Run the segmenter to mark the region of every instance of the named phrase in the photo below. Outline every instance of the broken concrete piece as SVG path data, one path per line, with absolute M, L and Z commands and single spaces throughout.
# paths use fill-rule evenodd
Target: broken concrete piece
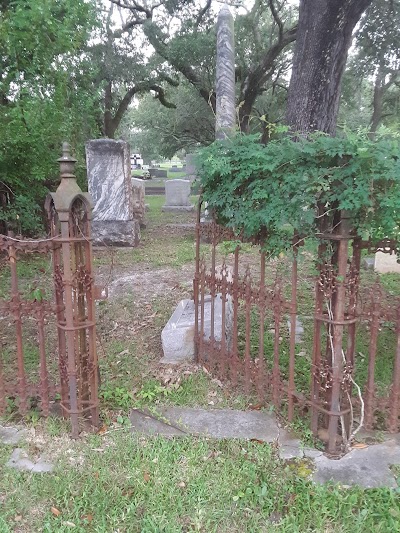
M 35 461 L 31 461 L 28 456 L 25 450 L 18 448 L 16 448 L 13 452 L 9 460 L 6 464 L 6 466 L 20 470 L 30 471 L 37 473 L 51 472 L 55 466 L 53 464 L 44 460 L 44 458 L 40 457 Z
M 194 339 L 195 325 L 195 302 L 187 299 L 180 302 L 162 332 L 161 337 L 164 356 L 159 362 L 169 364 L 178 364 L 186 360 L 193 360 L 195 353 Z M 211 337 L 211 310 L 214 305 L 214 337 L 216 341 L 221 341 L 222 337 L 222 299 L 219 293 L 212 302 L 212 296 L 206 296 L 204 300 L 204 339 L 209 340 Z M 229 346 L 232 332 L 232 304 L 230 298 L 226 304 L 225 327 L 227 346 Z M 199 321 L 201 311 L 199 305 Z
M 26 430 L 23 429 L 19 429 L 15 427 L 6 427 L 0 426 L 0 443 L 8 445 L 12 445 L 17 444 L 24 438 L 26 434 Z

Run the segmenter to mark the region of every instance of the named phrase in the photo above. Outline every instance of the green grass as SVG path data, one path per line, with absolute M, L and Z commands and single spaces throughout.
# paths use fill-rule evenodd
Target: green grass
M 387 489 L 362 490 L 358 488 L 346 489 L 331 485 L 323 486 L 314 485 L 309 479 L 311 469 L 305 461 L 282 462 L 277 458 L 273 448 L 265 444 L 240 441 L 219 441 L 191 438 L 172 439 L 135 437 L 116 430 L 112 435 L 88 437 L 84 442 L 68 442 L 55 438 L 57 465 L 54 474 L 34 475 L 15 471 L 4 466 L 10 452 L 9 448 L 0 449 L 0 532 L 7 533 L 14 531 L 38 531 L 60 533 L 69 531 L 107 533 L 115 531 L 133 533 L 202 531 L 207 532 L 292 532 L 388 533 L 399 531 L 400 504 L 398 491 Z
M 49 255 L 37 254 L 28 255 L 18 254 L 17 261 L 17 273 L 19 284 L 19 288 L 22 298 L 27 299 L 34 299 L 37 295 L 37 290 L 40 289 L 41 297 L 45 298 L 49 296 L 49 292 L 45 281 L 50 277 L 52 280 L 52 263 Z M 11 273 L 8 262 L 5 258 L 4 261 L 0 261 L 0 298 L 8 299 L 10 295 Z

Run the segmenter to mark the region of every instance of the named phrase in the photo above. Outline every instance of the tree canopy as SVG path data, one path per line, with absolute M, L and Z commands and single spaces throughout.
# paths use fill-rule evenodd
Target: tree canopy
M 190 151 L 214 141 L 216 16 L 221 5 L 215 0 L 59 0 L 1 0 L 0 25 L 0 219 L 25 232 L 33 232 L 40 226 L 41 206 L 48 188 L 53 188 L 57 175 L 56 161 L 62 140 L 68 139 L 78 157 L 78 175 L 84 180 L 84 142 L 101 136 L 126 138 L 148 158 L 171 157 L 176 151 Z M 298 7 L 288 0 L 255 0 L 250 5 L 238 3 L 231 7 L 235 16 L 236 74 L 236 102 L 239 130 L 245 133 L 261 133 L 263 143 L 270 139 L 273 126 L 285 121 L 297 129 L 321 129 L 331 133 L 335 130 L 337 114 L 339 127 L 365 127 L 374 134 L 382 125 L 395 129 L 399 121 L 399 56 L 400 0 L 324 0 L 300 1 Z M 326 66 L 305 51 L 307 46 L 328 58 Z M 313 99 L 312 113 L 307 107 Z M 340 47 L 332 46 L 336 38 Z

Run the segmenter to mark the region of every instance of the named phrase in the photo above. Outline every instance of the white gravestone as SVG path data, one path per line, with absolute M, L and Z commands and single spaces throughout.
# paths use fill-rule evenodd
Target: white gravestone
M 376 272 L 381 273 L 400 273 L 400 263 L 397 262 L 397 256 L 395 253 L 391 253 L 377 252 L 375 255 L 375 261 L 374 268 Z
M 166 199 L 165 204 L 162 209 L 165 211 L 191 211 L 195 208 L 190 202 L 191 183 L 189 180 L 175 179 L 173 180 L 167 180 L 165 183 L 165 191 Z
M 140 226 L 145 228 L 145 209 L 146 211 L 145 202 L 145 184 L 144 180 L 137 178 L 131 178 L 132 188 L 132 192 L 133 200 L 132 198 L 133 208 L 133 215 L 135 219 L 139 220 Z
M 187 299 L 180 302 L 162 332 L 161 338 L 164 356 L 159 362 L 169 364 L 178 364 L 187 360 L 193 360 L 195 355 L 194 332 L 195 334 L 195 302 Z M 222 302 L 221 293 L 214 298 L 214 337 L 216 341 L 221 341 L 222 337 Z M 211 315 L 212 301 L 211 296 L 206 296 L 204 302 L 204 339 L 208 341 L 211 337 Z M 225 305 L 225 334 L 227 346 L 230 347 L 232 336 L 232 302 L 229 296 Z M 199 321 L 201 311 L 199 303 Z
M 136 246 L 140 240 L 140 232 L 139 221 L 134 219 L 129 145 L 124 141 L 117 141 L 109 139 L 90 140 L 86 145 L 86 152 L 88 189 L 93 201 L 92 237 L 95 244 L 121 246 Z

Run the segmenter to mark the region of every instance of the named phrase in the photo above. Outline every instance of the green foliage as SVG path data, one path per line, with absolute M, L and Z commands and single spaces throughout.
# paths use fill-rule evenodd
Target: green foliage
M 69 140 L 78 156 L 82 154 L 84 141 L 96 131 L 96 93 L 89 81 L 95 71 L 85 53 L 92 28 L 96 22 L 92 3 L 84 1 L 26 0 L 17 0 L 6 4 L 0 15 L 0 116 L 0 222 L 5 222 L 16 232 L 32 235 L 39 232 L 42 224 L 42 208 L 44 199 L 49 189 L 54 190 L 58 179 L 58 166 L 56 161 L 60 154 L 61 141 Z
M 114 409 L 118 408 L 119 409 L 127 410 L 133 406 L 133 396 L 132 392 L 123 387 L 119 387 L 111 386 L 106 385 L 101 388 L 99 396 L 107 406 Z
M 361 235 L 375 241 L 387 238 L 400 240 L 400 181 L 399 142 L 397 137 L 392 136 L 380 137 L 372 142 L 366 133 L 352 134 L 333 138 L 318 132 L 307 139 L 301 138 L 296 142 L 286 134 L 265 146 L 259 143 L 258 136 L 237 136 L 230 140 L 216 142 L 209 147 L 202 150 L 199 158 L 200 172 L 203 188 L 203 198 L 215 212 L 217 220 L 247 237 L 263 237 L 267 250 L 276 255 L 290 247 L 294 228 L 300 235 L 313 236 L 318 230 L 317 209 L 322 207 L 328 216 L 338 210 L 349 211 L 355 230 Z

